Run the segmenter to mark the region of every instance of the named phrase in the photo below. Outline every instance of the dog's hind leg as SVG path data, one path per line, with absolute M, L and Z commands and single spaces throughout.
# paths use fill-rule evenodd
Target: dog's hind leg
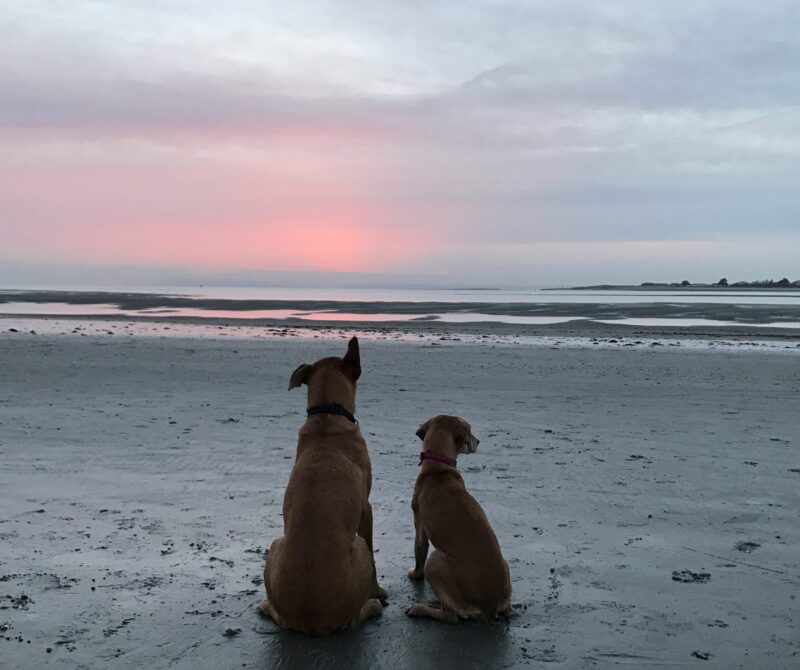
M 351 628 L 356 628 L 369 619 L 380 615 L 384 608 L 383 604 L 376 598 L 370 598 L 364 604 L 357 615 L 351 623 Z
M 372 582 L 371 597 L 379 599 L 384 605 L 387 603 L 387 592 L 378 583 L 377 578 L 377 574 L 374 562 L 374 557 L 372 541 L 373 531 L 373 517 L 371 504 L 367 501 L 364 507 L 362 513 L 357 534 L 364 539 L 365 542 L 372 558 L 372 574 L 373 572 Z
M 271 618 L 276 624 L 282 628 L 286 627 L 285 622 L 275 610 L 272 604 L 265 597 L 259 605 L 259 612 L 264 616 Z
M 360 535 L 355 536 L 352 548 L 352 571 L 350 575 L 350 592 L 353 596 L 354 606 L 362 603 L 350 623 L 350 627 L 354 628 L 360 625 L 365 621 L 381 614 L 385 604 L 373 592 L 376 585 L 374 558 L 365 541 Z M 381 589 L 383 596 L 385 599 L 385 592 Z
M 413 580 L 422 580 L 424 577 L 424 571 L 429 549 L 429 539 L 419 517 L 418 505 L 416 500 L 412 500 L 412 509 L 414 517 L 415 535 L 414 547 L 415 559 L 415 567 L 409 571 L 408 577 Z
M 273 604 L 269 599 L 271 595 L 274 597 L 275 587 L 275 576 L 277 575 L 283 541 L 282 537 L 273 541 L 267 553 L 264 571 L 264 581 L 266 596 L 259 605 L 259 611 L 265 616 L 272 618 L 275 623 L 284 628 L 286 627 L 285 622 L 275 609 Z
M 504 561 L 507 590 L 507 597 L 505 601 L 498 612 L 498 616 L 505 618 L 507 620 L 513 616 L 513 611 L 511 605 L 511 590 L 510 569 L 507 561 Z
M 428 617 L 442 622 L 451 623 L 458 623 L 458 615 L 453 611 L 443 606 L 438 601 L 433 603 L 414 603 L 407 611 L 408 615 L 414 617 Z
M 479 609 L 470 605 L 466 602 L 458 581 L 458 571 L 446 553 L 435 549 L 430 555 L 425 565 L 425 575 L 431 587 L 441 604 L 441 607 L 417 603 L 408 610 L 408 614 L 412 616 L 427 616 L 441 621 L 454 622 L 461 618 L 473 618 L 480 615 Z

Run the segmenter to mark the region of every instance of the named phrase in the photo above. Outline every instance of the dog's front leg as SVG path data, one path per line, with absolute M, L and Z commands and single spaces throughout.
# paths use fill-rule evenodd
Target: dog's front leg
M 373 517 L 371 504 L 367 501 L 362 510 L 359 526 L 357 530 L 357 534 L 364 539 L 369 549 L 370 553 L 373 553 Z
M 386 590 L 379 586 L 377 579 L 377 574 L 374 563 L 373 541 L 373 517 L 371 504 L 366 502 L 362 512 L 357 534 L 363 538 L 372 556 L 373 570 L 373 576 L 372 597 L 380 600 L 382 604 L 387 605 L 387 595 Z
M 412 508 L 414 512 L 415 536 L 415 544 L 414 548 L 415 558 L 415 566 L 408 574 L 409 578 L 413 580 L 421 580 L 424 576 L 424 567 L 426 562 L 429 549 L 429 540 L 425 531 L 419 518 L 418 509 L 412 502 Z

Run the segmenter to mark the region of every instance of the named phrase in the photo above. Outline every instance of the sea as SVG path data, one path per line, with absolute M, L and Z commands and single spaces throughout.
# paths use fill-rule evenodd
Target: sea
M 800 328 L 800 289 L 720 289 L 699 287 L 654 289 L 480 288 L 384 288 L 187 286 L 108 287 L 82 286 L 56 289 L 37 287 L 0 288 L 0 314 L 8 315 L 181 317 L 299 322 L 399 322 L 421 320 L 448 323 L 477 323 L 486 322 L 539 325 L 586 319 L 599 322 L 644 326 L 757 326 L 761 328 Z

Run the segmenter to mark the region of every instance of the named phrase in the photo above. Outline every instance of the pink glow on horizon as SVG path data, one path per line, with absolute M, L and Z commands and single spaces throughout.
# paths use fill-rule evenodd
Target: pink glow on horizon
M 179 267 L 196 270 L 289 270 L 343 272 L 381 272 L 413 269 L 416 259 L 444 242 L 441 231 L 426 230 L 417 212 L 404 210 L 375 198 L 383 189 L 373 174 L 341 152 L 313 152 L 288 160 L 280 146 L 242 161 L 231 157 L 222 144 L 203 145 L 196 154 L 171 153 L 164 148 L 151 155 L 147 147 L 95 144 L 84 147 L 70 143 L 42 148 L 41 161 L 18 166 L 0 159 L 0 201 L 6 201 L 8 218 L 27 221 L 25 226 L 15 226 L 4 241 L 7 250 L 33 261 L 86 264 Z
M 410 237 L 395 229 L 370 227 L 371 218 L 354 216 L 350 212 L 333 211 L 315 216 L 260 224 L 233 222 L 227 224 L 153 223 L 116 226 L 112 225 L 82 224 L 64 226 L 43 241 L 38 235 L 31 239 L 29 253 L 43 259 L 68 259 L 74 262 L 99 262 L 103 264 L 139 264 L 220 270 L 247 269 L 352 272 L 392 271 L 411 263 L 425 241 L 418 233 Z

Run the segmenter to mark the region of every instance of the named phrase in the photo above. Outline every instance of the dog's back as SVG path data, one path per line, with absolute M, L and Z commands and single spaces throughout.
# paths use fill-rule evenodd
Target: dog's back
M 497 538 L 481 506 L 467 491 L 463 478 L 456 468 L 457 457 L 462 454 L 474 453 L 480 441 L 472 434 L 470 424 L 461 417 L 438 414 L 421 425 L 416 434 L 423 442 L 423 450 L 420 456 L 420 470 L 412 499 L 415 527 L 415 567 L 408 573 L 411 580 L 426 577 L 438 599 L 434 604 L 415 603 L 409 610 L 411 616 L 424 616 L 453 623 L 460 618 L 488 619 L 509 614 L 511 589 L 508 565 L 503 558 Z M 436 548 L 428 557 L 429 542 Z
M 315 546 L 321 543 L 336 543 L 351 539 L 358 527 L 365 498 L 369 493 L 371 470 L 365 442 L 356 425 L 342 426 L 331 425 L 337 419 L 328 415 L 309 417 L 301 430 L 295 463 L 285 492 L 283 508 L 286 538 L 294 544 Z
M 461 474 L 453 469 L 438 469 L 419 473 L 414 495 L 419 509 L 420 519 L 434 547 L 448 555 L 459 573 L 459 582 L 467 600 L 486 612 L 505 607 L 510 597 L 507 567 L 497 538 L 482 507 L 467 490 Z
M 368 499 L 371 485 L 371 467 L 366 445 L 353 416 L 355 408 L 355 383 L 361 373 L 357 339 L 352 338 L 345 358 L 330 357 L 299 366 L 292 375 L 289 388 L 308 384 L 309 417 L 300 430 L 295 462 L 285 493 L 283 507 L 285 534 L 271 545 L 264 574 L 267 599 L 261 603 L 261 611 L 274 619 L 279 625 L 315 635 L 323 635 L 340 628 L 355 625 L 381 611 L 381 603 L 370 596 L 386 597 L 377 584 L 372 553 L 372 514 Z

